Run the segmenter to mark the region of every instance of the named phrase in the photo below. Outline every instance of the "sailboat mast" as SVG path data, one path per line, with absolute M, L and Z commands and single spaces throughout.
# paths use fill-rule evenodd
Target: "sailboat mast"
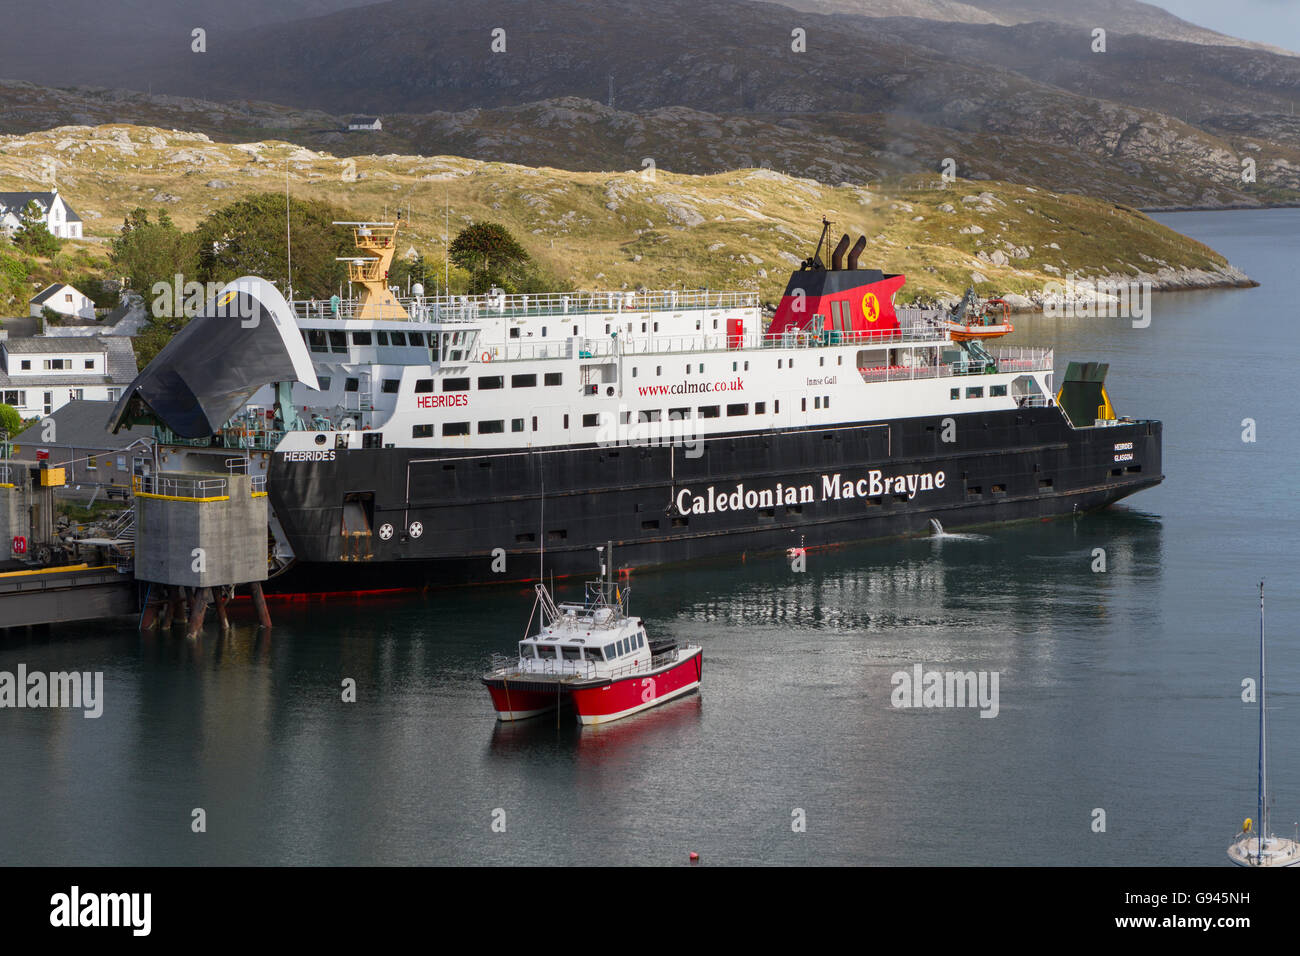
M 1258 852 L 1262 855 L 1262 844 L 1268 828 L 1267 813 L 1267 763 L 1266 740 L 1266 692 L 1264 626 L 1264 582 L 1260 581 L 1260 683 L 1259 746 L 1258 813 L 1259 825 Z

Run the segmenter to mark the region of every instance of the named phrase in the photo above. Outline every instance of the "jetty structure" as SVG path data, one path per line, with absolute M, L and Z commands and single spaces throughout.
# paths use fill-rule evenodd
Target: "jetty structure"
M 240 278 L 220 291 L 132 383 L 113 410 L 109 428 L 148 427 L 156 439 L 159 473 L 228 477 L 234 470 L 267 492 L 267 591 L 325 593 L 535 580 L 541 557 L 557 576 L 583 573 L 592 549 L 612 538 L 629 568 L 747 552 L 783 553 L 795 539 L 809 550 L 850 541 L 929 532 L 932 519 L 949 528 L 1068 515 L 1103 507 L 1162 481 L 1161 422 L 1120 415 L 1108 389 L 1105 363 L 1069 362 L 1059 371 L 1052 349 L 992 345 L 1012 329 L 995 315 L 979 322 L 893 304 L 906 277 L 858 265 L 868 241 L 834 240 L 825 220 L 816 250 L 794 271 L 769 323 L 755 293 L 681 289 L 513 294 L 399 296 L 386 284 L 399 226 L 389 222 L 347 222 L 357 249 L 347 268 L 358 298 L 289 302 L 263 278 Z

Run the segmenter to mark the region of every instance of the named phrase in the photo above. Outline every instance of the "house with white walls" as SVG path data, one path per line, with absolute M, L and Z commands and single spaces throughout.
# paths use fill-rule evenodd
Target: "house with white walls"
M 50 233 L 60 239 L 83 239 L 83 222 L 81 218 L 59 193 L 57 187 L 48 192 L 0 192 L 0 231 L 11 237 L 23 224 L 25 212 L 30 204 L 34 201 Z
M 56 283 L 48 287 L 29 301 L 29 312 L 31 316 L 40 317 L 46 308 L 68 318 L 95 321 L 95 306 L 93 300 L 69 284 Z

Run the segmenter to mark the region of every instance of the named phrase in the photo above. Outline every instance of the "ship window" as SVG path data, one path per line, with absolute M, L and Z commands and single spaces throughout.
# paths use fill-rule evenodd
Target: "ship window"
M 328 352 L 328 347 L 325 332 L 320 330 L 308 330 L 307 333 L 310 351 L 318 353 Z
M 544 378 L 544 386 L 558 386 L 562 384 L 562 373 L 556 372 L 551 373 L 545 373 Z
M 641 526 L 642 530 L 657 530 L 659 526 L 659 522 L 657 518 L 652 520 L 648 520 L 642 521 Z
M 756 415 L 765 413 L 766 402 L 756 402 L 754 406 L 754 412 Z
M 778 359 L 778 369 L 782 369 L 783 367 L 783 361 L 782 359 Z
M 644 637 L 644 632 L 638 632 L 637 638 L 638 642 L 638 647 L 644 648 L 645 644 Z
M 483 390 L 500 389 L 504 387 L 504 376 L 480 376 L 478 379 L 478 389 Z
M 390 343 L 394 346 L 406 346 L 406 337 L 405 333 L 395 331 L 390 333 Z
M 455 392 L 468 391 L 470 386 L 470 382 L 469 378 L 445 378 L 442 382 L 442 392 Z
M 399 380 L 387 379 L 382 381 L 382 389 L 384 393 L 393 394 L 398 392 Z
M 613 643 L 604 647 L 604 653 L 607 660 L 612 660 L 616 654 L 616 645 Z
M 713 329 L 717 331 L 718 325 L 718 320 L 714 318 L 713 323 Z
M 318 376 L 318 380 L 319 390 L 323 392 L 331 390 L 332 378 L 328 376 Z
M 529 644 L 526 642 L 521 642 L 519 645 L 519 656 L 522 658 L 535 659 L 534 646 Z
M 563 428 L 567 430 L 569 427 L 569 415 L 565 414 L 563 417 Z
M 350 377 L 345 379 L 344 392 L 358 392 L 359 388 L 359 379 Z
M 561 530 L 548 530 L 547 535 L 548 541 L 554 542 L 559 541 L 564 541 L 567 537 L 567 530 L 559 529 Z
M 991 385 L 989 391 L 989 397 L 1002 397 L 1007 395 L 1007 385 Z
M 842 366 L 843 362 L 843 355 L 840 355 L 836 358 L 838 358 L 837 364 Z
M 430 438 L 434 437 L 433 424 L 424 424 L 422 425 L 414 425 L 412 428 L 412 437 L 416 439 L 425 438 Z
M 504 432 L 504 420 L 478 421 L 477 430 L 479 434 L 495 434 Z
M 633 367 L 632 372 L 632 377 L 635 377 L 634 378 L 638 376 L 638 369 L 637 367 Z
M 806 397 L 801 399 L 801 411 L 806 413 L 807 407 L 807 402 Z
M 584 649 L 584 659 L 588 660 L 599 661 L 604 660 L 604 656 L 600 647 L 588 647 Z
M 442 425 L 442 434 L 444 437 L 455 436 L 466 436 L 470 434 L 469 426 L 469 422 L 449 422 Z
M 829 409 L 830 405 L 830 401 L 829 396 L 823 396 L 823 409 Z
M 425 346 L 424 333 L 416 332 L 408 333 L 409 343 L 412 346 L 421 347 Z
M 699 417 L 706 419 L 720 417 L 720 406 L 715 405 L 713 406 L 703 406 L 698 409 Z
M 814 397 L 814 408 L 819 410 L 821 406 L 820 397 Z
M 733 362 L 733 372 L 734 372 L 739 370 L 738 366 L 738 362 Z
M 539 659 L 556 659 L 557 655 L 557 648 L 553 645 L 537 645 L 537 651 Z
M 417 394 L 425 394 L 433 392 L 433 379 L 420 379 L 416 381 L 414 391 Z
M 376 344 L 380 346 L 389 346 L 389 339 L 387 331 L 376 331 Z
M 525 420 L 522 418 L 517 418 L 511 420 L 511 432 L 523 432 L 525 429 Z
M 534 374 L 518 374 L 511 377 L 511 388 L 534 387 L 537 385 L 537 376 Z
M 960 388 L 950 388 L 950 400 L 960 400 Z
M 966 399 L 979 398 L 983 398 L 983 387 L 968 387 L 966 391 Z
M 575 646 L 564 646 L 561 648 L 562 654 L 562 659 L 566 661 L 577 661 L 581 660 L 581 654 L 582 648 Z
M 691 408 L 681 407 L 678 408 L 672 408 L 668 410 L 668 414 L 669 420 L 691 420 Z
M 738 403 L 727 405 L 727 415 L 730 417 L 747 415 L 749 412 L 749 407 L 747 403 Z
M 536 541 L 536 534 L 531 532 L 516 534 L 516 543 L 530 543 Z
M 345 353 L 347 350 L 347 337 L 345 332 L 341 331 L 330 331 L 328 334 L 331 352 L 340 353 Z
M 661 410 L 656 409 L 654 410 L 643 410 L 638 412 L 638 422 L 657 422 L 661 420 Z
M 780 405 L 779 400 L 774 400 L 774 413 L 779 414 L 780 409 Z
M 514 338 L 519 338 L 521 332 L 520 328 L 516 326 L 509 329 L 509 337 Z
M 819 365 L 820 367 L 824 367 L 825 362 L 825 358 L 826 357 L 823 356 L 819 357 Z
M 352 344 L 358 346 L 368 346 L 372 344 L 372 336 L 370 331 L 357 331 L 352 333 Z
M 599 413 L 583 414 L 583 427 L 597 427 L 599 424 Z
M 626 425 L 630 423 L 631 411 L 629 410 L 624 410 L 619 413 L 619 425 Z
M 538 431 L 538 417 L 533 415 L 532 420 L 532 431 Z

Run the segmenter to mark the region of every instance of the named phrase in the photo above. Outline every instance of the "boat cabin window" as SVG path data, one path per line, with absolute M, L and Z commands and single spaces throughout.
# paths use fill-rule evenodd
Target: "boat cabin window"
M 330 351 L 337 353 L 346 353 L 347 349 L 347 334 L 343 331 L 330 331 L 328 334 L 330 345 Z
M 416 332 L 408 333 L 409 343 L 411 346 L 422 347 L 425 345 L 424 333 Z
M 605 658 L 608 660 L 612 660 L 616 655 L 616 645 L 612 643 L 604 647 Z
M 394 346 L 406 346 L 406 333 L 394 331 L 390 333 L 390 343 Z
M 519 645 L 519 653 L 521 658 L 536 659 L 535 646 L 530 644 L 527 642 L 521 642 Z
M 562 659 L 568 661 L 576 661 L 581 660 L 581 652 L 582 648 L 575 646 L 562 646 Z
M 370 331 L 356 331 L 352 333 L 352 343 L 356 346 L 370 346 L 372 343 L 372 336 Z
M 584 649 L 584 659 L 596 661 L 602 661 L 605 659 L 601 648 L 597 647 L 589 647 Z
M 556 647 L 553 645 L 537 645 L 537 656 L 541 659 L 556 659 Z

